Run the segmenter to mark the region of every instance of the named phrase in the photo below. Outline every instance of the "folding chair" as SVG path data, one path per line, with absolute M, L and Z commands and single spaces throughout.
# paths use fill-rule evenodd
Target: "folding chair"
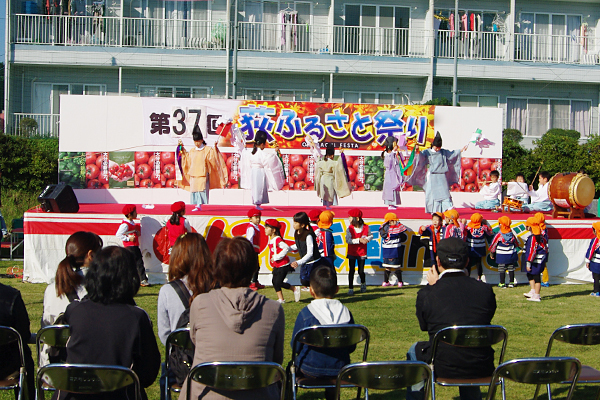
M 13 260 L 15 251 L 20 247 L 24 245 L 24 222 L 22 218 L 18 219 L 12 219 L 12 229 L 10 235 L 10 259 Z
M 61 364 L 60 363 L 46 365 L 38 370 L 36 381 L 37 399 L 44 399 L 44 393 L 41 386 L 45 384 L 58 390 L 67 392 L 83 394 L 97 394 L 115 391 L 134 384 L 134 398 L 137 400 L 142 400 L 139 380 L 135 372 L 125 367 L 119 366 L 96 365 L 92 364 Z
M 381 362 L 366 362 L 350 364 L 344 367 L 338 375 L 336 382 L 336 399 L 340 400 L 340 390 L 343 384 L 346 386 L 357 386 L 365 389 L 366 396 L 366 400 L 368 400 L 368 389 L 383 390 L 392 390 L 404 388 L 414 385 L 425 380 L 425 399 L 429 399 L 429 384 L 431 377 L 432 371 L 429 365 L 423 362 L 417 361 L 383 361 Z
M 165 346 L 165 366 L 167 373 L 167 380 L 165 386 L 165 399 L 171 399 L 171 392 L 180 393 L 182 386 L 176 383 L 171 384 L 168 379 L 170 367 L 171 367 L 169 358 L 173 345 L 183 349 L 194 350 L 195 346 L 190 337 L 189 333 L 190 329 L 187 327 L 185 328 L 181 328 L 171 332 L 167 338 Z M 187 365 L 188 371 L 193 366 Z
M 554 340 L 570 344 L 579 345 L 596 345 L 600 344 L 600 324 L 596 323 L 585 324 L 569 325 L 563 326 L 555 330 L 550 337 L 545 357 L 550 357 L 551 350 Z M 600 371 L 590 366 L 583 365 L 578 382 L 580 384 L 595 384 L 600 383 Z M 547 388 L 549 400 L 551 400 L 551 392 L 549 383 Z M 600 400 L 600 388 L 596 396 L 596 400 Z M 538 384 L 535 394 L 537 396 L 540 388 Z M 572 383 L 569 381 L 564 381 L 563 384 L 567 384 Z
M 38 368 L 41 368 L 40 364 L 42 345 L 45 345 L 57 348 L 66 348 L 70 335 L 70 329 L 69 325 L 51 325 L 40 329 L 36 336 L 36 348 L 38 364 Z M 44 384 L 43 383 L 41 389 L 47 391 L 53 391 L 56 389 Z M 67 360 L 61 360 L 61 362 L 65 362 Z
M 507 379 L 518 383 L 533 384 L 537 385 L 555 383 L 561 383 L 568 380 L 572 383 L 566 400 L 571 399 L 576 384 L 581 370 L 581 364 L 578 359 L 570 357 L 544 357 L 542 358 L 528 358 L 511 360 L 499 365 L 495 370 L 488 391 L 487 400 L 492 400 L 494 398 L 497 385 L 494 383 L 499 379 Z M 537 400 L 537 389 L 533 399 Z
M 326 325 L 307 327 L 297 332 L 292 341 L 291 381 L 293 396 L 293 400 L 297 400 L 297 388 L 312 389 L 335 388 L 336 384 L 336 378 L 313 378 L 298 376 L 299 371 L 297 370 L 298 344 L 322 348 L 337 348 L 353 346 L 361 342 L 365 341 L 362 361 L 366 363 L 370 336 L 369 330 L 364 325 L 350 324 L 342 324 L 338 325 Z M 358 387 L 357 397 L 360 397 L 361 388 Z M 342 384 L 342 387 L 351 387 L 356 386 Z
M 466 386 L 486 386 L 490 385 L 492 377 L 474 378 L 446 378 L 436 377 L 434 365 L 438 346 L 442 343 L 453 346 L 474 348 L 491 346 L 502 342 L 498 364 L 502 364 L 503 360 L 508 336 L 507 330 L 503 327 L 498 325 L 470 325 L 468 326 L 454 326 L 445 328 L 438 331 L 434 337 L 432 348 L 432 359 L 431 364 L 433 369 L 431 390 L 432 394 L 432 399 L 435 400 L 435 390 L 436 384 L 442 386 L 453 386 L 457 387 Z M 495 386 L 496 385 L 503 382 L 494 382 Z
M 260 389 L 281 382 L 281 400 L 285 399 L 285 371 L 279 364 L 272 362 L 243 362 L 212 362 L 199 364 L 192 368 L 188 376 L 187 383 L 187 394 L 186 399 L 190 400 L 192 380 L 214 389 L 232 391 Z
M 0 326 L 0 346 L 17 345 L 19 351 L 20 361 L 20 365 L 16 371 L 7 377 L 0 377 L 0 390 L 15 390 L 15 399 L 21 400 L 25 398 L 27 391 L 25 363 L 25 359 L 23 349 L 23 343 L 20 334 L 13 328 L 4 326 Z M 0 358 L 0 362 L 5 362 L 1 356 Z

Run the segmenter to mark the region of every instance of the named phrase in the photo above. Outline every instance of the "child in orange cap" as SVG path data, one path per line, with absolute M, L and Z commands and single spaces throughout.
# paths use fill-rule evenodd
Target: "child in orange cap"
M 140 279 L 140 286 L 150 286 L 148 282 L 148 278 L 145 271 L 142 255 L 139 245 L 139 239 L 141 235 L 141 226 L 134 221 L 137 216 L 137 210 L 135 205 L 131 204 L 128 204 L 123 207 L 122 212 L 125 217 L 123 220 L 116 233 L 117 238 L 121 240 L 125 248 L 132 252 L 136 261 L 136 266 Z
M 600 221 L 595 221 L 592 225 L 593 232 L 595 237 L 591 239 L 590 244 L 585 256 L 586 263 L 586 267 L 591 271 L 593 277 L 594 283 L 594 288 L 592 293 L 590 294 L 591 296 L 600 297 Z
M 541 298 L 540 296 L 541 284 L 541 274 L 546 265 L 548 253 L 547 241 L 542 234 L 539 219 L 535 217 L 531 217 L 526 220 L 525 225 L 527 229 L 531 234 L 528 238 L 525 247 L 525 263 L 524 267 L 530 284 L 531 290 L 527 293 L 523 294 L 530 301 L 539 302 Z
M 407 229 L 398 219 L 395 213 L 385 213 L 383 225 L 380 227 L 379 232 L 381 239 L 381 243 L 382 265 L 385 269 L 383 287 L 391 286 L 389 279 L 392 274 L 397 275 L 397 287 L 403 287 L 402 274 L 401 268 L 402 264 L 403 252 L 400 251 L 402 247 L 402 243 L 406 241 L 408 237 L 406 233 Z
M 364 271 L 364 267 L 367 256 L 367 244 L 373 237 L 367 224 L 365 224 L 362 218 L 363 212 L 359 209 L 355 208 L 348 212 L 349 217 L 348 221 L 349 225 L 346 231 L 346 241 L 348 245 L 347 252 L 347 258 L 349 262 L 349 289 L 348 294 L 354 294 L 354 289 L 353 291 L 355 267 L 358 262 L 358 272 L 361 282 L 361 293 L 366 292 L 366 279 Z
M 432 215 L 432 224 L 427 226 L 421 226 L 419 229 L 419 234 L 421 237 L 421 242 L 429 248 L 429 253 L 428 251 L 429 258 L 425 255 L 423 266 L 425 268 L 435 267 L 437 263 L 436 257 L 437 249 L 437 245 L 442 237 L 444 219 L 442 212 L 434 212 Z
M 507 288 L 505 281 L 507 269 L 509 273 L 509 280 L 508 287 L 512 288 L 515 286 L 514 275 L 515 266 L 518 262 L 519 241 L 513 233 L 510 226 L 512 222 L 508 216 L 503 216 L 498 219 L 500 227 L 500 232 L 497 233 L 490 245 L 489 250 L 491 259 L 495 259 L 498 265 L 498 269 L 500 276 L 499 288 Z
M 444 228 L 442 238 L 444 239 L 452 237 L 456 237 L 465 240 L 465 227 L 466 219 L 460 219 L 460 216 L 457 210 L 451 209 L 444 212 L 443 214 L 445 218 L 446 225 Z
M 318 234 L 319 226 L 318 228 L 319 217 L 322 211 L 323 210 L 317 209 L 311 209 L 308 214 L 310 221 L 310 225 L 317 236 L 318 236 Z
M 295 302 L 299 302 L 301 294 L 300 287 L 296 287 L 284 281 L 287 274 L 295 270 L 290 265 L 290 261 L 287 253 L 290 249 L 281 236 L 281 223 L 275 219 L 267 219 L 265 222 L 265 233 L 269 239 L 268 248 L 269 246 L 269 259 L 273 274 L 272 283 L 277 295 L 279 304 L 285 303 L 281 288 L 284 288 L 293 291 Z
M 182 200 L 171 204 L 171 210 L 172 214 L 166 223 L 166 226 L 168 231 L 169 245 L 171 249 L 175 242 L 181 235 L 187 232 L 191 232 L 191 227 L 188 221 L 183 217 L 185 214 L 185 204 Z M 169 255 L 171 250 L 169 249 Z
M 248 211 L 247 215 L 250 221 L 247 227 L 246 233 L 245 237 L 253 244 L 254 249 L 257 254 L 260 254 L 260 225 L 262 213 L 258 208 L 253 208 Z M 261 285 L 258 280 L 258 270 L 253 277 L 250 285 L 250 289 L 254 290 L 263 289 L 265 285 Z
M 482 258 L 486 256 L 487 247 L 486 244 L 486 238 L 489 236 L 493 236 L 493 232 L 487 221 L 483 219 L 482 215 L 478 213 L 474 213 L 471 217 L 469 222 L 466 227 L 466 241 L 469 246 L 469 263 L 467 268 L 469 276 L 473 267 L 477 267 L 478 280 L 481 280 L 483 272 Z
M 539 212 L 534 215 L 534 217 L 538 219 L 540 228 L 541 230 L 541 234 L 545 237 L 547 244 L 549 239 L 548 232 L 545 222 L 545 216 L 543 213 Z M 549 287 L 549 277 L 548 268 L 545 268 L 543 272 L 542 271 L 541 286 L 544 287 Z
M 320 213 L 318 224 L 318 230 L 315 232 L 321 256 L 330 263 L 335 272 L 336 255 L 334 250 L 335 246 L 333 234 L 331 227 L 333 223 L 333 219 L 335 215 L 332 211 L 327 210 Z

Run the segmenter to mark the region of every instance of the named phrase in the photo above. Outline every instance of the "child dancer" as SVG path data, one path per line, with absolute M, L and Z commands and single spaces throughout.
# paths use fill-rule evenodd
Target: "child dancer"
M 514 268 L 518 261 L 517 254 L 519 250 L 519 244 L 518 240 L 513 233 L 510 226 L 512 222 L 508 216 L 503 216 L 498 219 L 500 227 L 500 232 L 496 234 L 489 248 L 491 258 L 496 260 L 500 277 L 500 281 L 497 287 L 506 288 L 505 279 L 507 269 L 509 273 L 509 280 L 508 287 L 514 287 Z
M 339 157 L 337 161 L 334 161 L 335 149 L 329 146 L 326 150 L 324 158 L 316 164 L 314 179 L 315 181 L 315 187 L 317 194 L 322 200 L 324 206 L 328 209 L 332 206 L 338 206 L 337 198 L 338 196 L 343 198 L 350 195 L 350 189 L 347 177 L 343 165 L 342 157 Z
M 291 267 L 295 269 L 300 268 L 300 275 L 301 283 L 307 292 L 310 285 L 310 275 L 312 270 L 323 263 L 318 247 L 316 236 L 310 225 L 310 221 L 308 215 L 304 212 L 297 212 L 293 218 L 293 223 L 295 244 L 290 247 L 292 251 L 298 251 L 301 258 L 297 261 L 291 262 Z
M 592 225 L 593 232 L 595 236 L 591 241 L 585 257 L 586 261 L 586 266 L 592 273 L 593 278 L 594 282 L 594 288 L 592 293 L 590 293 L 591 296 L 600 297 L 600 221 L 595 221 Z
M 335 246 L 333 234 L 331 228 L 335 214 L 331 211 L 327 210 L 320 213 L 318 225 L 318 230 L 316 231 L 316 235 L 320 253 L 323 258 L 330 263 L 335 272 L 335 264 L 336 256 L 334 250 Z
M 439 212 L 432 213 L 432 224 L 427 226 L 421 226 L 419 229 L 419 234 L 421 237 L 421 241 L 428 246 L 430 258 L 425 257 L 423 268 L 435 267 L 437 262 L 436 258 L 437 252 L 437 245 L 441 238 L 443 227 L 443 214 Z
M 383 261 L 382 265 L 385 269 L 383 287 L 391 286 L 389 280 L 390 274 L 395 274 L 397 278 L 397 286 L 402 288 L 403 284 L 401 266 L 402 268 L 402 255 L 399 250 L 402 246 L 402 243 L 406 241 L 407 237 L 404 233 L 407 229 L 398 219 L 395 213 L 387 213 L 384 217 L 384 222 L 379 231 L 381 239 L 382 257 Z
M 169 254 L 171 253 L 171 249 L 178 238 L 182 235 L 187 232 L 191 232 L 191 227 L 188 221 L 184 218 L 185 212 L 185 204 L 183 201 L 179 201 L 172 204 L 171 209 L 172 214 L 166 223 L 168 233 L 169 243 Z
M 301 293 L 300 287 L 296 287 L 284 281 L 288 273 L 293 272 L 293 269 L 290 264 L 287 254 L 289 247 L 281 237 L 281 224 L 275 219 L 267 219 L 265 222 L 265 233 L 269 239 L 269 258 L 273 274 L 272 283 L 277 295 L 279 304 L 285 303 L 281 288 L 291 290 L 294 294 L 294 301 L 299 302 Z
M 136 266 L 140 279 L 140 286 L 150 286 L 145 270 L 141 251 L 139 247 L 139 238 L 141 235 L 141 229 L 140 225 L 135 223 L 134 219 L 137 218 L 137 210 L 135 205 L 131 204 L 128 204 L 123 207 L 122 212 L 125 216 L 115 235 L 122 241 L 124 247 L 133 253 L 136 262 Z
M 493 210 L 500 206 L 501 185 L 498 181 L 499 177 L 499 171 L 491 171 L 490 176 L 490 183 L 485 183 L 481 182 L 482 186 L 479 192 L 483 197 L 484 200 L 476 203 L 474 208 L 479 209 Z
M 318 228 L 319 217 L 322 211 L 319 209 L 312 209 L 308 214 L 310 222 L 310 225 L 317 236 L 318 236 L 318 232 L 319 226 Z
M 466 237 L 466 241 L 469 246 L 469 256 L 468 273 L 469 277 L 473 267 L 477 267 L 478 280 L 481 280 L 483 272 L 482 258 L 486 257 L 486 236 L 493 236 L 493 231 L 487 223 L 479 213 L 474 213 L 471 217 L 470 221 L 467 225 L 466 230 L 467 235 Z
M 346 231 L 346 241 L 348 246 L 347 251 L 347 258 L 349 262 L 349 289 L 348 294 L 353 295 L 354 276 L 356 263 L 358 263 L 358 272 L 361 282 L 361 293 L 366 292 L 366 279 L 364 271 L 364 267 L 367 256 L 367 243 L 374 237 L 370 232 L 368 225 L 365 224 L 362 218 L 362 211 L 358 209 L 351 209 L 348 213 L 349 217 L 348 221 L 349 225 Z
M 261 221 L 262 212 L 257 208 L 254 208 L 249 210 L 247 214 L 249 221 L 247 228 L 245 237 L 252 243 L 255 251 L 259 256 L 260 252 L 260 230 L 259 226 Z M 249 288 L 255 291 L 259 289 L 263 289 L 264 285 L 260 284 L 258 280 L 258 275 L 259 271 L 257 270 L 251 281 Z
M 465 219 L 459 219 L 459 213 L 455 209 L 451 209 L 444 212 L 445 221 L 446 225 L 444 228 L 442 237 L 443 239 L 452 237 L 456 237 L 465 240 Z
M 397 139 L 391 135 L 386 138 L 385 144 L 386 148 L 381 154 L 381 158 L 384 159 L 384 164 L 385 170 L 382 197 L 385 203 L 390 210 L 398 208 L 396 206 L 400 204 L 400 189 L 403 182 L 403 178 L 399 166 L 397 147 Z
M 539 225 L 541 230 L 542 237 L 543 235 L 547 243 L 549 243 L 549 239 L 548 232 L 545 222 L 545 214 L 539 212 L 534 215 L 539 221 Z M 548 268 L 545 268 L 542 273 L 541 284 L 542 287 L 549 287 L 549 277 Z M 549 253 L 548 256 L 546 261 L 548 261 Z M 548 250 L 549 252 L 549 244 L 548 246 Z
M 545 267 L 547 260 L 548 251 L 547 242 L 541 232 L 538 219 L 534 216 L 527 219 L 525 225 L 531 233 L 527 240 L 525 247 L 526 252 L 525 257 L 526 261 L 525 266 L 531 289 L 529 293 L 523 293 L 527 300 L 537 302 L 541 301 L 540 295 L 541 285 L 541 274 Z

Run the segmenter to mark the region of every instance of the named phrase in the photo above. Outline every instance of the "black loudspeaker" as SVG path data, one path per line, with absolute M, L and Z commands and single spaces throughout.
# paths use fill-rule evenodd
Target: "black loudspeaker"
M 72 187 L 62 182 L 58 184 L 48 185 L 44 191 L 39 195 L 38 200 L 43 210 L 47 212 L 76 213 L 79 211 L 79 204 Z

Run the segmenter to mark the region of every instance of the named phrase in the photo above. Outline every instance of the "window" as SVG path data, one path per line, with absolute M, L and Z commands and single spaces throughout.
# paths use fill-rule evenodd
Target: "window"
M 343 94 L 344 98 L 344 102 L 348 103 L 369 104 L 380 104 L 403 105 L 410 104 L 409 95 L 401 93 L 369 92 L 355 92 L 345 91 Z
M 140 97 L 160 97 L 183 98 L 209 98 L 209 88 L 203 87 L 186 87 L 148 86 L 140 85 L 139 88 Z
M 76 84 L 62 84 L 35 82 L 33 86 L 32 107 L 32 112 L 36 114 L 60 114 L 60 94 L 85 95 L 106 95 L 106 85 Z
M 582 15 L 555 14 L 523 12 L 519 14 L 519 31 L 516 39 L 515 56 L 517 60 L 532 60 L 546 62 L 578 62 L 585 42 L 580 39 Z
M 244 98 L 247 100 L 281 101 L 306 101 L 308 102 L 312 100 L 312 94 L 310 91 L 296 90 L 274 90 L 252 89 L 244 89 Z
M 555 128 L 562 129 L 572 129 L 578 131 L 583 137 L 590 136 L 591 100 L 545 99 L 521 99 L 507 98 L 507 127 L 520 130 L 525 135 L 530 136 L 539 137 L 546 133 L 549 129 Z
M 459 102 L 462 107 L 487 107 L 498 108 L 498 96 L 488 96 L 466 95 L 459 95 Z

